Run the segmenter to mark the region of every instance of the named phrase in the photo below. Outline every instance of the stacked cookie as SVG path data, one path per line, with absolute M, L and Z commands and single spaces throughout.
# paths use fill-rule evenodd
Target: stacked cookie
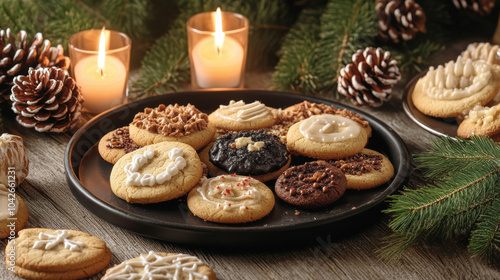
M 456 118 L 459 125 L 457 136 L 464 138 L 469 138 L 473 135 L 482 135 L 491 137 L 496 141 L 500 141 L 500 67 L 498 63 L 497 52 L 500 47 L 482 43 L 483 44 L 472 44 L 454 61 L 449 62 L 436 68 L 430 67 L 426 75 L 417 81 L 412 96 L 412 100 L 416 108 L 425 115 L 440 118 Z
M 274 192 L 262 183 L 277 179 L 275 191 L 277 196 L 287 202 L 302 208 L 313 208 L 329 205 L 342 196 L 346 189 L 361 189 L 374 187 L 383 184 L 393 176 L 392 164 L 382 155 L 371 150 L 363 150 L 371 134 L 371 127 L 362 117 L 352 112 L 323 104 L 304 102 L 282 110 L 271 108 L 260 102 L 233 101 L 222 105 L 208 116 L 191 105 L 160 105 L 155 108 L 148 108 L 136 115 L 130 125 L 106 134 L 99 144 L 99 152 L 104 159 L 114 165 L 110 177 L 110 185 L 114 194 L 130 203 L 146 204 L 167 201 L 187 195 L 187 205 L 193 214 L 205 220 L 220 223 L 241 223 L 255 221 L 268 215 L 274 207 L 275 199 Z M 307 157 L 308 164 L 290 167 L 292 157 Z

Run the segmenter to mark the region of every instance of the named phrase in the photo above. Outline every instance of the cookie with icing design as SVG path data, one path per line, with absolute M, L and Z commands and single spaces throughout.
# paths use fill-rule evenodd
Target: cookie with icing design
M 57 230 L 38 228 L 32 228 L 19 231 L 19 235 L 13 242 L 9 242 L 6 247 L 6 263 L 8 268 L 20 277 L 38 280 L 51 280 L 56 279 L 63 280 L 80 279 L 89 277 L 99 272 L 109 265 L 111 257 L 111 252 L 104 242 L 99 238 L 80 231 L 68 230 Z
M 310 117 L 291 126 L 287 134 L 287 147 L 290 153 L 320 159 L 336 159 L 351 156 L 360 152 L 366 145 L 369 137 L 367 129 L 361 126 L 356 122 L 348 118 L 342 116 L 329 114 L 315 115 Z
M 425 115 L 442 118 L 455 117 L 477 105 L 483 106 L 492 100 L 496 95 L 500 89 L 500 66 L 496 65 L 489 65 L 484 60 L 473 61 L 470 59 L 465 60 L 460 57 L 455 61 L 451 61 L 436 68 L 431 67 L 425 76 L 419 79 L 414 88 L 412 95 L 412 101 L 416 108 Z
M 2 239 L 12 235 L 13 232 L 17 232 L 23 228 L 26 224 L 28 220 L 29 214 L 28 210 L 26 205 L 20 196 L 16 194 L 13 188 L 8 188 L 0 183 L 0 239 Z
M 466 118 L 461 122 L 457 130 L 457 136 L 468 139 L 474 135 L 479 135 L 486 136 L 491 138 L 495 141 L 500 142 L 500 103 L 491 107 L 486 107 L 478 106 L 469 111 Z
M 122 157 L 126 154 L 141 148 L 141 146 L 137 144 L 130 138 L 128 125 L 112 131 L 103 136 L 99 142 L 98 146 L 98 150 L 101 157 L 106 161 L 112 164 L 114 164 Z
M 265 184 L 251 177 L 232 175 L 224 175 L 216 177 L 202 180 L 188 195 L 187 203 L 190 210 L 194 215 L 204 220 L 219 223 L 242 223 L 251 222 L 262 218 L 269 214 L 274 207 L 275 201 L 273 193 Z
M 161 202 L 177 198 L 186 194 L 197 184 L 203 173 L 203 169 L 202 164 L 195 149 L 187 144 L 168 141 L 144 147 L 128 154 L 119 159 L 111 171 L 110 180 L 111 189 L 115 195 L 131 203 L 147 204 Z
M 208 115 L 200 111 L 194 106 L 190 104 L 183 106 L 177 104 L 166 106 L 162 104 L 155 108 L 147 108 L 142 112 L 136 114 L 131 124 L 129 125 L 130 137 L 137 145 L 145 146 L 166 141 L 174 141 L 184 143 L 191 145 L 194 149 L 198 150 L 205 146 L 212 140 L 215 133 L 215 128 L 208 120 Z
M 105 280 L 134 279 L 178 279 L 201 280 L 216 280 L 217 278 L 213 270 L 199 259 L 197 257 L 185 254 L 157 252 L 150 251 L 148 254 L 141 254 L 139 257 L 125 261 L 120 264 L 108 269 L 105 275 L 100 279 Z
M 236 102 L 232 99 L 228 105 L 220 105 L 220 107 L 209 115 L 209 121 L 217 128 L 229 131 L 256 130 L 269 127 L 276 123 L 278 120 L 277 110 L 272 108 L 267 107 L 258 100 L 248 104 L 241 100 Z
M 378 152 L 365 148 L 360 153 L 350 157 L 334 160 L 329 160 L 328 162 L 342 171 L 345 175 L 347 179 L 347 189 L 360 190 L 368 189 L 377 187 L 389 181 L 394 176 L 394 167 L 387 157 Z

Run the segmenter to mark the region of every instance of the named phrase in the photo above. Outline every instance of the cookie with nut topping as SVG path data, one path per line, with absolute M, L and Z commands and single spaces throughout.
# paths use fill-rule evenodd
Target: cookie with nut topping
M 337 168 L 330 164 L 324 161 L 317 161 L 313 162 L 309 162 L 299 166 L 293 166 L 286 170 L 277 180 L 275 186 L 276 195 L 281 199 L 290 204 L 303 208 L 320 208 L 331 204 L 339 199 L 345 192 L 347 184 L 346 176 Z
M 378 152 L 365 148 L 358 154 L 346 158 L 335 160 L 329 160 L 328 162 L 341 170 L 346 175 L 347 181 L 347 189 L 360 190 L 374 188 L 384 184 L 392 178 L 394 174 L 394 167 L 387 157 Z
M 489 107 L 477 106 L 470 111 L 468 113 L 466 117 L 460 124 L 457 130 L 457 136 L 464 138 L 470 138 L 474 135 L 481 135 L 489 137 L 498 142 L 500 141 L 500 104 Z
M 142 112 L 136 114 L 131 124 L 129 125 L 130 137 L 137 145 L 145 146 L 166 141 L 175 141 L 187 144 L 198 150 L 207 145 L 212 139 L 215 133 L 215 127 L 208 121 L 208 115 L 198 110 L 195 106 L 190 104 L 183 106 L 178 104 L 166 106 L 162 104 L 155 108 L 147 108 Z
M 134 151 L 142 147 L 137 144 L 130 138 L 128 125 L 112 131 L 103 136 L 99 142 L 98 146 L 98 150 L 101 157 L 106 161 L 112 164 L 114 164 L 122 157 L 126 154 Z

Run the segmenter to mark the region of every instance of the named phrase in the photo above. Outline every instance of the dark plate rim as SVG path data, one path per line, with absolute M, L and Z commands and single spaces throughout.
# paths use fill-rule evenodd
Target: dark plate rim
M 412 96 L 415 84 L 417 83 L 417 81 L 427 73 L 427 69 L 412 78 L 407 84 L 403 92 L 402 102 L 403 108 L 408 117 L 414 122 L 422 128 L 431 133 L 437 136 L 444 136 L 449 137 L 456 140 L 456 137 L 439 131 L 434 127 L 428 125 L 422 121 L 422 119 L 415 115 L 414 111 L 417 111 L 422 114 L 414 105 L 412 100 Z M 426 116 L 424 118 L 432 118 Z
M 184 231 L 192 231 L 202 233 L 211 233 L 226 232 L 230 233 L 267 232 L 282 232 L 322 226 L 340 221 L 360 214 L 380 204 L 391 194 L 400 188 L 408 178 L 411 170 L 410 157 L 408 149 L 401 137 L 391 128 L 378 119 L 355 108 L 325 99 L 292 93 L 263 90 L 240 89 L 236 90 L 213 89 L 209 90 L 187 91 L 149 97 L 115 107 L 100 114 L 91 119 L 74 134 L 68 143 L 65 153 L 64 163 L 68 184 L 73 194 L 81 204 L 94 214 L 100 217 L 86 204 L 89 203 L 106 211 L 106 215 L 112 215 L 119 219 L 124 219 L 140 225 L 155 226 L 162 228 L 169 228 Z M 239 93 L 244 92 L 263 92 L 270 94 L 288 96 L 318 103 L 324 103 L 347 109 L 359 114 L 369 121 L 373 129 L 379 129 L 390 135 L 390 140 L 394 143 L 388 143 L 391 147 L 395 147 L 400 155 L 400 165 L 395 167 L 395 176 L 391 184 L 378 195 L 376 199 L 372 200 L 349 212 L 339 217 L 326 218 L 318 221 L 303 222 L 296 225 L 288 225 L 269 227 L 231 227 L 225 228 L 214 226 L 203 226 L 175 224 L 171 224 L 166 221 L 161 223 L 153 220 L 145 221 L 144 219 L 116 209 L 110 204 L 93 195 L 90 191 L 86 189 L 75 172 L 75 168 L 71 160 L 75 153 L 76 145 L 87 129 L 103 119 L 123 109 L 138 107 L 138 104 L 153 101 L 157 99 L 166 104 L 165 98 L 173 99 L 181 95 L 195 95 L 209 91 L 218 91 Z M 95 143 L 86 148 L 85 154 Z M 78 164 L 84 156 L 78 156 Z M 107 221 L 114 224 L 112 221 Z

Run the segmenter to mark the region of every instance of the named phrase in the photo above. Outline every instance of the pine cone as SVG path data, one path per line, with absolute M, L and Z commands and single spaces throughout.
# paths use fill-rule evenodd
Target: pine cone
M 341 94 L 351 98 L 355 105 L 371 106 L 376 107 L 381 106 L 383 102 L 390 99 L 393 86 L 400 79 L 400 75 L 396 60 L 391 60 L 389 51 L 384 52 L 381 48 L 376 48 L 369 47 L 364 50 L 358 50 L 352 57 L 353 62 L 348 64 L 340 70 L 340 74 L 338 78 L 338 90 Z
M 14 84 L 10 98 L 12 102 L 12 110 L 17 114 L 16 121 L 24 127 L 33 128 L 39 132 L 64 132 L 72 128 L 80 116 L 83 101 L 81 93 L 74 79 L 70 77 L 67 71 L 54 67 L 29 69 L 27 76 L 20 75 L 14 78 Z
M 27 35 L 25 31 L 20 31 L 17 36 L 19 41 L 16 45 L 16 39 L 9 28 L 5 31 L 0 29 L 0 103 L 4 100 L 8 100 L 10 95 L 14 77 L 18 75 L 27 75 L 30 67 L 38 68 L 41 67 L 55 66 L 67 70 L 70 62 L 68 57 L 64 56 L 62 46 L 52 47 L 49 40 L 43 41 L 42 33 L 37 33 L 31 41 L 27 42 Z
M 400 38 L 406 41 L 414 38 L 417 32 L 426 32 L 425 24 L 426 20 L 426 16 L 420 5 L 413 0 L 377 0 L 376 9 L 379 14 L 379 36 L 385 40 L 391 39 L 393 42 L 398 43 Z
M 485 15 L 489 14 L 494 6 L 495 2 L 495 0 L 453 0 L 453 3 L 457 9 L 464 9 L 468 10 L 473 11 L 481 15 Z

